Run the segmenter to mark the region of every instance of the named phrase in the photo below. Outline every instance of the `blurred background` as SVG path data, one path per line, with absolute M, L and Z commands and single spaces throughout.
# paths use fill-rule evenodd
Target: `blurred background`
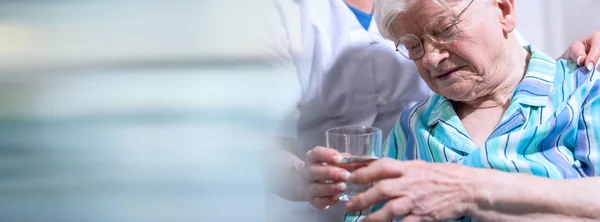
M 262 16 L 273 3 L 269 0 L 0 0 L 0 221 L 266 221 L 266 212 L 274 210 L 266 205 L 265 157 L 270 152 L 265 137 L 274 133 L 294 135 L 294 127 L 285 127 L 291 122 L 298 93 L 297 78 L 270 48 L 277 40 L 271 39 L 269 23 L 278 23 L 281 18 Z M 553 56 L 559 56 L 570 43 L 600 28 L 600 20 L 593 18 L 600 9 L 599 0 L 529 0 L 517 1 L 518 27 L 527 41 L 538 45 Z
M 0 221 L 265 221 L 265 193 L 264 170 L 261 161 L 266 151 L 264 136 L 278 128 L 281 120 L 293 106 L 279 104 L 286 101 L 286 83 L 296 77 L 278 74 L 272 66 L 265 41 L 264 21 L 257 16 L 266 3 L 260 1 L 240 0 L 0 0 Z
M 600 21 L 597 17 L 597 13 L 600 9 L 600 1 L 594 0 L 574 0 L 570 1 L 562 0 L 515 0 L 515 5 L 517 13 L 517 28 L 527 41 L 538 46 L 551 56 L 557 57 L 561 55 L 570 44 L 584 37 L 589 35 L 594 31 L 600 30 Z

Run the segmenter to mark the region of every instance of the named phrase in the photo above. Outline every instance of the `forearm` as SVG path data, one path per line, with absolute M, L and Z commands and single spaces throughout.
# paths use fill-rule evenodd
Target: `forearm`
M 267 167 L 269 172 L 268 179 L 273 191 L 278 195 L 286 199 L 294 201 L 308 201 L 306 200 L 301 171 L 304 166 L 304 162 L 292 153 L 295 148 L 295 141 L 292 141 L 286 138 L 275 137 L 273 142 L 274 148 L 270 163 Z
M 474 217 L 484 221 L 595 221 L 600 220 L 600 178 L 592 178 L 568 180 L 554 180 L 522 174 L 508 173 L 481 169 L 480 174 L 485 176 L 476 187 L 474 193 L 475 205 L 469 214 Z

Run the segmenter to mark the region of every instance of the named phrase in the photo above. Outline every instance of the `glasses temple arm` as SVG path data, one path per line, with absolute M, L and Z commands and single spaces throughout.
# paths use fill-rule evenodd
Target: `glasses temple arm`
M 460 18 L 464 13 L 471 5 L 475 0 L 471 0 L 467 6 L 466 5 L 465 10 L 464 8 L 458 16 L 457 16 L 455 20 L 461 19 Z

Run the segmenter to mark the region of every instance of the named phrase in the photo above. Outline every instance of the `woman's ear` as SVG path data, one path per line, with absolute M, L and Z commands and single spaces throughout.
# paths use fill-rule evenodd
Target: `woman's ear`
M 500 20 L 502 24 L 504 33 L 507 34 L 513 31 L 516 27 L 516 12 L 514 6 L 514 0 L 494 0 L 496 1 L 501 12 L 501 20 Z

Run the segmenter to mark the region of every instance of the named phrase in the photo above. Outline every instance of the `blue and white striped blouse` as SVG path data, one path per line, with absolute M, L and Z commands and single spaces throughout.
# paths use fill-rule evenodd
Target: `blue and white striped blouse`
M 418 159 L 431 162 L 452 162 L 476 168 L 489 168 L 509 172 L 517 172 L 558 179 L 580 178 L 600 175 L 600 88 L 599 73 L 575 66 L 575 62 L 562 60 L 557 61 L 540 51 L 534 46 L 525 47 L 532 55 L 524 78 L 514 91 L 510 105 L 498 125 L 483 146 L 478 147 L 472 142 L 448 99 L 438 95 L 433 96 L 425 102 L 403 112 L 391 133 L 385 145 L 389 150 L 388 157 L 404 160 L 413 160 Z M 355 221 L 358 217 L 349 214 L 344 221 Z

